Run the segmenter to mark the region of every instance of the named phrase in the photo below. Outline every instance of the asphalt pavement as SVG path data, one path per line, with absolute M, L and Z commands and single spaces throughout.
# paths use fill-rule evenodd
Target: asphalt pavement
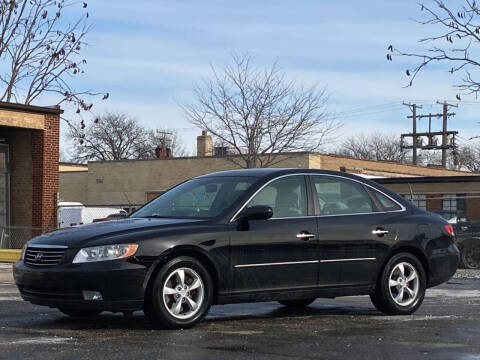
M 105 313 L 94 319 L 85 320 L 69 318 L 56 310 L 32 305 L 21 300 L 15 287 L 10 284 L 0 284 L 0 359 L 188 359 L 341 359 L 443 359 L 480 360 L 480 280 L 475 272 L 472 276 L 460 273 L 447 284 L 428 290 L 424 304 L 416 314 L 408 316 L 384 316 L 373 308 L 367 296 L 332 299 L 320 299 L 304 310 L 291 311 L 274 302 L 214 306 L 205 320 L 193 329 L 173 331 L 155 330 L 140 311 L 129 317 Z

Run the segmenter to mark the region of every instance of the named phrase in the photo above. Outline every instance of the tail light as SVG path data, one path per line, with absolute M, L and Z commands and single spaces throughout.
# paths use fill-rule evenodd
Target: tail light
M 454 232 L 453 227 L 452 225 L 448 223 L 449 224 L 445 224 L 445 229 L 449 235 L 453 237 L 454 236 Z

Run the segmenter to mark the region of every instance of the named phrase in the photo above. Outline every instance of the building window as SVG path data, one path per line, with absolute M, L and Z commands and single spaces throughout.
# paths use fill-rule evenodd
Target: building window
M 443 210 L 457 211 L 462 213 L 466 212 L 466 194 L 444 194 L 442 197 L 442 206 Z
M 426 210 L 426 195 L 424 194 L 407 194 L 402 196 L 404 196 L 404 197 L 418 207 L 424 210 Z

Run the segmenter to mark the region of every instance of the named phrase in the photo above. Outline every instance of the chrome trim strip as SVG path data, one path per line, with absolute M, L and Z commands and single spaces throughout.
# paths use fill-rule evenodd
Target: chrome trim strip
M 242 268 L 255 267 L 276 266 L 287 265 L 308 264 L 315 264 L 321 262 L 318 260 L 313 260 L 309 261 L 302 261 L 288 262 L 268 263 L 247 264 L 244 264 L 234 265 L 234 268 Z
M 67 249 L 68 247 L 69 246 L 57 245 L 51 245 L 31 244 L 27 244 L 27 247 L 30 248 L 50 248 L 63 249 Z
M 342 262 L 359 261 L 375 261 L 378 259 L 374 258 L 347 258 L 345 259 L 330 259 L 320 260 L 320 263 L 325 263 L 338 262 Z
M 292 174 L 287 174 L 279 176 L 270 180 L 259 188 L 240 208 L 234 215 L 229 222 L 231 223 L 237 220 L 237 216 L 256 195 L 268 185 L 272 182 L 276 180 L 284 177 L 293 176 L 326 176 L 335 177 L 348 180 L 357 182 L 365 186 L 367 186 L 378 192 L 382 194 L 391 200 L 395 203 L 401 208 L 400 210 L 373 212 L 364 213 L 344 214 L 320 215 L 302 216 L 294 217 L 271 218 L 267 220 L 286 219 L 304 218 L 323 217 L 348 216 L 378 214 L 401 212 L 406 211 L 406 209 L 401 203 L 391 197 L 380 190 L 374 187 L 359 180 L 346 177 L 345 176 L 329 174 L 313 173 L 296 173 Z

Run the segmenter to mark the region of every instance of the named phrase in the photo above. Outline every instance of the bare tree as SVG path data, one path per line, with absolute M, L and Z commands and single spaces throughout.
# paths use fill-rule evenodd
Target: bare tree
M 59 97 L 58 104 L 65 102 L 73 103 L 77 108 L 77 112 L 83 110 L 88 111 L 93 107 L 92 103 L 87 103 L 83 97 L 93 95 L 102 95 L 88 90 L 81 91 L 75 90 L 72 86 L 73 78 L 84 73 L 84 67 L 86 60 L 79 57 L 81 49 L 86 46 L 85 37 L 89 30 L 87 22 L 88 14 L 86 10 L 88 3 L 72 0 L 0 0 L 0 60 L 2 64 L 0 75 L 0 81 L 4 86 L 0 96 L 0 100 L 10 102 L 32 103 L 41 95 L 45 93 L 56 93 Z M 76 21 L 71 24 L 64 22 L 62 14 L 66 9 L 78 7 L 80 13 Z M 108 94 L 104 94 L 102 98 L 107 99 Z
M 87 126 L 83 124 L 80 129 L 75 126 L 70 126 L 68 135 L 73 141 L 73 149 L 72 154 L 73 160 L 77 162 L 118 160 L 129 159 L 151 159 L 156 157 L 155 150 L 156 146 L 162 146 L 161 140 L 154 131 L 145 128 L 140 125 L 137 120 L 121 113 L 106 113 Z M 172 132 L 173 140 L 168 143 L 174 154 L 175 150 L 184 151 L 182 146 L 176 134 Z
M 335 122 L 328 114 L 326 110 L 327 95 L 325 89 L 305 88 L 285 79 L 285 75 L 280 72 L 275 65 L 265 70 L 256 69 L 251 64 L 250 54 L 237 55 L 233 54 L 231 64 L 219 69 L 212 67 L 213 77 L 194 89 L 195 101 L 183 106 L 186 117 L 192 124 L 211 133 L 218 141 L 229 146 L 238 155 L 227 158 L 242 168 L 264 167 L 271 166 L 279 162 L 278 153 L 317 150 L 321 145 L 325 144 L 337 127 Z
M 480 61 L 478 54 L 478 48 L 480 41 L 480 10 L 478 4 L 475 0 L 462 0 L 462 4 L 447 4 L 440 0 L 433 0 L 433 6 L 429 6 L 424 3 L 420 4 L 421 11 L 426 12 L 426 20 L 417 21 L 421 24 L 434 26 L 436 34 L 419 39 L 419 43 L 433 44 L 420 52 L 408 52 L 397 49 L 392 45 L 388 46 L 387 60 L 392 60 L 394 55 L 406 56 L 417 59 L 418 63 L 411 69 L 406 69 L 406 75 L 410 77 L 409 86 L 412 85 L 419 72 L 432 63 L 445 63 L 448 67 L 448 71 L 452 74 L 463 71 L 463 79 L 456 86 L 460 91 L 469 94 L 477 94 L 480 90 L 480 80 L 475 72 L 480 68 Z M 461 100 L 459 94 L 456 99 Z
M 480 145 L 478 144 L 468 145 L 464 144 L 466 145 L 461 145 L 457 151 L 456 157 L 457 157 L 455 166 L 460 170 L 464 170 L 477 173 L 480 173 Z
M 347 138 L 336 152 L 339 154 L 349 156 L 360 159 L 369 160 L 384 161 L 407 162 L 409 158 L 407 151 L 401 149 L 400 144 L 400 137 L 396 134 L 388 134 L 378 133 L 366 134 L 360 133 Z

